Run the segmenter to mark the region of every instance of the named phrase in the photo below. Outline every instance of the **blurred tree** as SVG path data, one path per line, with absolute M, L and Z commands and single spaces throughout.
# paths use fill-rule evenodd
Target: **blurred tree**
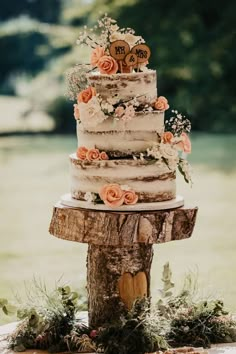
M 39 19 L 44 22 L 53 23 L 57 22 L 60 16 L 61 10 L 61 0 L 1 0 L 1 4 L 0 19 L 2 21 L 15 17 L 22 15 L 27 15 L 33 18 Z
M 208 131 L 229 132 L 236 131 L 236 103 L 235 99 L 236 81 L 234 66 L 236 50 L 236 35 L 235 24 L 236 2 L 232 0 L 228 0 L 222 5 L 222 1 L 218 0 L 213 1 L 209 0 L 202 1 L 194 0 L 179 0 L 175 2 L 169 2 L 165 0 L 127 0 L 123 1 L 113 0 L 95 0 L 94 9 L 90 17 L 94 18 L 94 14 L 99 9 L 106 11 L 113 17 L 117 19 L 121 27 L 133 27 L 137 33 L 143 36 L 152 50 L 152 54 L 149 67 L 157 68 L 159 94 L 166 95 L 169 99 L 171 106 L 190 115 L 195 129 Z
M 14 94 L 8 84 L 10 78 L 12 82 L 12 76 L 23 73 L 31 75 L 35 75 L 46 68 L 51 60 L 54 60 L 61 55 L 65 55 L 72 47 L 72 46 L 75 41 L 75 34 L 68 28 L 56 25 L 49 25 L 27 18 L 21 17 L 14 20 L 10 20 L 8 21 L 0 27 L 0 52 L 5 54 L 0 57 L 0 92 L 4 94 Z

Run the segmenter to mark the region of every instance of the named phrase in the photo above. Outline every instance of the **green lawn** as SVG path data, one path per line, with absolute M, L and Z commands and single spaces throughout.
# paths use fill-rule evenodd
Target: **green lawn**
M 13 298 L 14 293 L 23 293 L 25 284 L 35 276 L 44 280 L 47 284 L 52 285 L 61 277 L 75 288 L 85 287 L 86 281 L 86 256 L 87 246 L 80 244 L 60 240 L 49 235 L 48 230 L 53 205 L 61 195 L 69 190 L 69 169 L 68 154 L 74 151 L 76 147 L 76 137 L 55 136 L 51 137 L 36 136 L 32 137 L 0 138 L 0 239 L 1 243 L 0 252 L 0 297 Z M 179 193 L 185 196 L 186 204 L 200 207 L 195 231 L 191 239 L 159 245 L 155 245 L 155 254 L 152 270 L 152 295 L 155 300 L 160 283 L 162 266 L 165 262 L 170 261 L 175 283 L 180 285 L 184 276 L 188 271 L 197 271 L 199 275 L 199 281 L 202 293 L 207 295 L 215 294 L 224 298 L 226 303 L 231 310 L 236 310 L 236 278 L 235 274 L 236 264 L 235 206 L 236 194 L 235 182 L 236 178 L 236 164 L 235 160 L 236 136 L 223 136 L 193 135 L 193 152 L 190 159 L 194 169 L 194 185 L 192 189 L 183 182 L 181 176 L 178 181 Z M 7 318 L 3 317 L 0 321 L 5 322 Z

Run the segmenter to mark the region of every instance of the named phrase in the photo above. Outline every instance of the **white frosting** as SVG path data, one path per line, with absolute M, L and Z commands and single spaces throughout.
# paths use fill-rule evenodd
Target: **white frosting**
M 171 193 L 174 197 L 176 194 L 176 185 L 175 180 L 162 180 L 150 182 L 138 181 L 133 181 L 128 178 L 122 177 L 124 178 L 105 178 L 98 181 L 96 180 L 86 178 L 82 179 L 75 176 L 71 176 L 71 189 L 73 192 L 77 191 L 86 193 L 88 191 L 95 193 L 98 193 L 105 184 L 113 183 L 117 183 L 121 185 L 128 185 L 129 187 L 137 192 L 154 194 L 163 193 Z
M 142 152 L 147 149 L 152 147 L 153 143 L 158 141 L 158 135 L 154 132 L 129 132 L 126 131 L 122 132 L 108 132 L 97 134 L 95 133 L 79 132 L 78 141 L 78 146 L 86 146 L 87 148 L 91 148 L 95 147 L 100 150 L 106 151 L 118 151 L 122 153 L 127 153 Z
M 96 147 L 100 150 L 110 151 L 133 152 L 140 152 L 152 147 L 153 143 L 158 141 L 159 137 L 164 131 L 164 112 L 152 111 L 154 112 L 142 112 L 138 113 L 130 120 L 125 122 L 121 120 L 116 121 L 113 117 L 108 118 L 103 122 L 92 128 L 88 131 L 83 129 L 83 125 L 81 123 L 77 123 L 77 132 L 78 146 L 85 146 L 88 148 Z
M 108 118 L 101 123 L 95 126 L 92 126 L 88 129 L 84 129 L 83 123 L 77 122 L 77 135 L 81 131 L 86 130 L 90 132 L 101 132 L 118 131 L 122 131 L 126 130 L 131 131 L 155 131 L 160 134 L 162 134 L 164 130 L 164 111 L 153 111 L 151 112 L 137 112 L 133 118 L 127 121 L 123 121 L 122 119 L 116 120 L 115 118 L 111 117 Z M 90 119 L 89 115 L 86 119 Z

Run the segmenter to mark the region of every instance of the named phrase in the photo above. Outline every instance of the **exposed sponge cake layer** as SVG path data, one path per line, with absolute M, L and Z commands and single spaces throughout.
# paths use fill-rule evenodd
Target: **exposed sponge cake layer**
M 144 103 L 149 102 L 156 99 L 157 95 L 156 71 L 152 70 L 148 70 L 144 72 L 122 74 L 106 75 L 97 73 L 93 73 L 88 75 L 88 80 L 91 86 L 95 87 L 97 93 L 100 94 L 103 99 L 106 100 L 110 98 L 117 99 L 116 102 L 122 101 L 126 101 L 137 97 L 138 101 Z
M 74 198 L 83 200 L 86 192 L 99 193 L 100 190 L 105 184 L 116 183 L 120 185 L 126 185 L 137 193 L 140 202 L 151 202 L 169 200 L 175 198 L 176 194 L 176 180 L 175 169 L 171 171 L 164 162 L 160 162 L 152 164 L 146 161 L 138 160 L 116 160 L 94 161 L 90 162 L 86 161 L 82 161 L 77 158 L 75 154 L 70 155 L 71 169 L 70 175 L 71 179 L 71 193 Z
M 153 143 L 160 141 L 160 137 L 164 131 L 164 112 L 152 111 L 154 112 L 142 112 L 136 113 L 135 117 L 128 121 L 121 121 L 123 120 L 116 121 L 113 117 L 108 118 L 103 122 L 88 130 L 85 130 L 81 124 L 77 122 L 77 132 L 78 146 L 84 146 L 88 148 L 92 148 L 95 147 L 101 150 L 111 153 L 111 156 L 121 157 L 124 155 L 130 155 L 144 151 L 148 148 L 152 147 Z

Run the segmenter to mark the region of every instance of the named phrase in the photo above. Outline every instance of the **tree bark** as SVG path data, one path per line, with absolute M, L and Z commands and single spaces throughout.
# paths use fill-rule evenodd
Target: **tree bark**
M 91 244 L 88 249 L 87 264 L 87 283 L 89 312 L 89 324 L 96 328 L 114 320 L 118 320 L 122 314 L 126 313 L 131 307 L 135 298 L 141 298 L 145 296 L 150 297 L 150 273 L 153 254 L 153 250 L 152 245 L 138 244 L 128 247 L 123 247 L 119 248 L 111 246 L 100 246 Z
M 150 296 L 150 272 L 153 255 L 152 244 L 184 239 L 190 237 L 194 228 L 198 208 L 183 207 L 169 210 L 120 212 L 114 211 L 100 211 L 77 208 L 65 207 L 59 203 L 54 208 L 49 232 L 53 235 L 63 239 L 89 244 L 87 260 L 87 284 L 89 308 L 89 324 L 95 328 L 120 318 L 121 314 L 130 309 L 135 299 L 139 297 Z
M 184 207 L 168 210 L 151 211 L 143 212 L 134 212 L 98 211 L 78 208 L 65 207 L 58 203 L 54 209 L 49 231 L 54 236 L 67 240 L 84 243 L 90 243 L 103 246 L 131 246 L 138 243 L 153 244 L 167 242 L 174 240 L 179 240 L 189 238 L 193 231 L 197 214 L 197 207 L 192 208 Z

